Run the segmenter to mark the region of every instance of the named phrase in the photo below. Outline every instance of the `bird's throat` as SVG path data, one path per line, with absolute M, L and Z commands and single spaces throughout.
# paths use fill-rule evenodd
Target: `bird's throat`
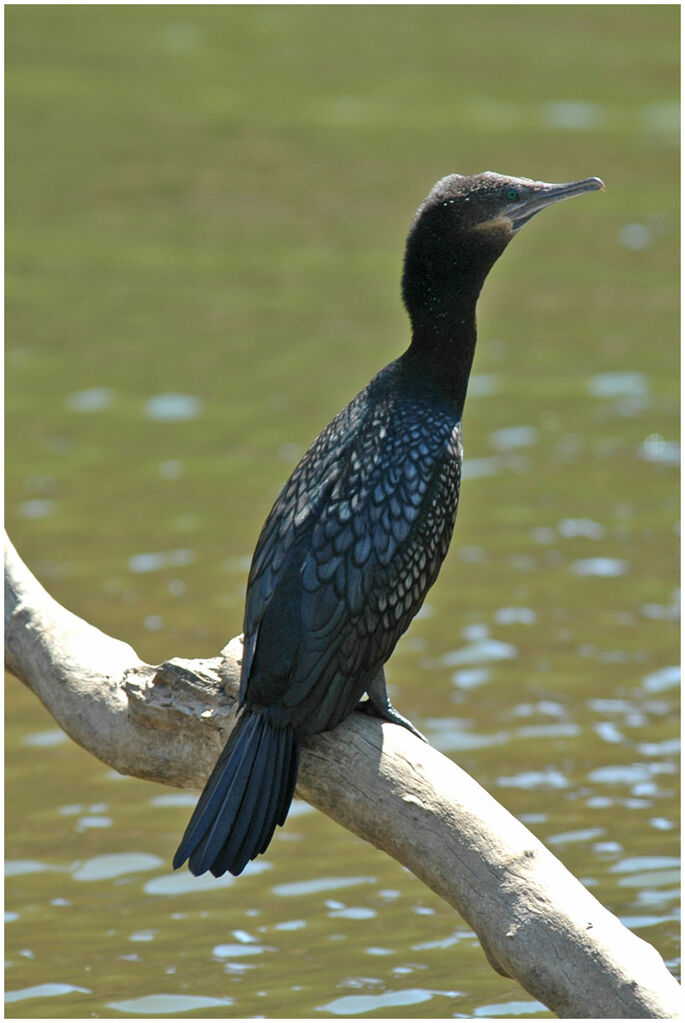
M 465 300 L 453 301 L 435 312 L 431 317 L 412 320 L 412 342 L 406 354 L 407 360 L 413 371 L 429 378 L 436 389 L 462 410 L 464 403 L 476 345 L 476 297 Z

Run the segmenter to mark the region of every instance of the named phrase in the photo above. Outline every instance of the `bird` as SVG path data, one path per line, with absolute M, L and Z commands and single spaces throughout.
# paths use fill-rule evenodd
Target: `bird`
M 463 452 L 461 422 L 476 342 L 476 304 L 487 275 L 514 235 L 544 207 L 605 186 L 597 176 L 561 185 L 487 172 L 471 175 L 450 174 L 440 179 L 417 209 L 407 236 L 401 286 L 412 335 L 406 351 L 382 369 L 315 439 L 280 492 L 259 536 L 248 577 L 243 626 L 243 647 L 237 721 L 197 803 L 174 858 L 175 870 L 187 861 L 192 874 L 239 875 L 250 860 L 266 851 L 277 826 L 284 824 L 294 794 L 301 746 L 308 737 L 334 728 L 358 708 L 424 736 L 394 708 L 388 696 L 383 667 L 435 581 L 450 544 L 458 507 Z

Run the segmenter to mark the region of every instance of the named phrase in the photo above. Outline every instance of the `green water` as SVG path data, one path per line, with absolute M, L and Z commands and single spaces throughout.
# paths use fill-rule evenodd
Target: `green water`
M 319 430 L 408 339 L 398 286 L 403 241 L 414 209 L 439 175 L 487 169 L 559 181 L 600 174 L 608 189 L 547 211 L 517 238 L 490 276 L 479 309 L 480 338 L 465 418 L 465 477 L 454 545 L 426 608 L 392 658 L 389 675 L 394 703 L 539 836 L 598 897 L 678 969 L 678 127 L 678 8 L 666 5 L 477 7 L 14 6 L 7 9 L 6 421 L 8 529 L 24 558 L 57 598 L 155 663 L 170 656 L 211 656 L 240 629 L 247 563 L 264 516 L 296 459 Z M 119 776 L 62 737 L 32 695 L 7 678 L 7 1016 L 19 1017 L 163 1016 L 264 1017 L 505 1017 L 550 1015 L 517 985 L 492 973 L 469 927 L 406 871 L 300 802 L 254 870 L 227 886 L 171 874 L 170 861 L 195 796 Z

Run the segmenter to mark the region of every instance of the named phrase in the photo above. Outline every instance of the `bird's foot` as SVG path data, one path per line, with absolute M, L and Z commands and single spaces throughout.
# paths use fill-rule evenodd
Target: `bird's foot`
M 421 740 L 428 743 L 426 737 L 405 717 L 397 711 L 386 697 L 387 702 L 379 706 L 370 696 L 368 699 L 358 703 L 355 709 L 365 714 L 379 718 L 404 727 Z

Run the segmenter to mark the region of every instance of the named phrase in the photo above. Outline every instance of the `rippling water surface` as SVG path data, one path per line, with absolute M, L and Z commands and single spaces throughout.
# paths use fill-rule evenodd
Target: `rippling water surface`
M 487 282 L 480 308 L 480 338 L 466 412 L 464 485 L 455 540 L 437 586 L 392 659 L 388 674 L 395 705 L 529 827 L 624 923 L 657 947 L 674 973 L 679 963 L 678 619 L 677 10 L 669 7 L 401 8 L 143 7 L 14 7 L 7 17 L 7 522 L 14 541 L 39 578 L 68 607 L 133 645 L 146 660 L 213 655 L 240 629 L 246 572 L 258 530 L 285 477 L 316 432 L 407 340 L 397 289 L 402 245 L 412 211 L 439 174 L 488 168 L 556 180 L 601 174 L 608 190 L 547 212 L 517 238 Z M 169 865 L 196 796 L 118 775 L 70 742 L 27 690 L 7 678 L 6 992 L 8 1017 L 532 1017 L 551 1015 L 515 983 L 493 974 L 470 927 L 412 875 L 299 800 L 268 850 L 240 879 L 195 879 Z

